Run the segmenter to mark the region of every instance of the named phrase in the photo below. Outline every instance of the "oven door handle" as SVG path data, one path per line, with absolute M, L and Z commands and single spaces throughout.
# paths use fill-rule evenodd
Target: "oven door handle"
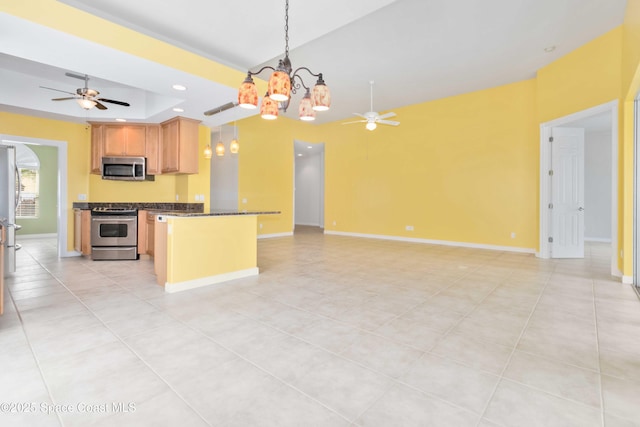
M 93 216 L 92 221 L 98 222 L 109 223 L 116 222 L 120 223 L 127 222 L 137 222 L 137 217 L 125 216 Z

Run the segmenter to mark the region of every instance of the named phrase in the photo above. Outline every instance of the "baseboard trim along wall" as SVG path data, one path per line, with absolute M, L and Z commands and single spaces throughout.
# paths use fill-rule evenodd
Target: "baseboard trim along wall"
M 206 277 L 196 279 L 182 282 L 170 283 L 172 284 L 166 283 L 164 287 L 166 293 L 174 293 L 197 288 L 219 284 L 233 280 L 258 275 L 260 270 L 256 267 L 252 268 Z
M 293 236 L 293 232 L 287 232 L 283 233 L 264 234 L 260 234 L 256 237 L 259 239 L 270 238 L 280 237 L 284 237 Z
M 597 242 L 606 243 L 610 243 L 613 241 L 609 238 L 605 238 L 589 237 L 584 237 L 584 241 L 587 242 Z
M 631 276 L 627 276 L 623 275 L 622 278 L 622 283 L 624 284 L 628 284 L 632 285 L 633 283 L 633 277 Z
M 346 236 L 377 239 L 398 241 L 414 243 L 430 244 L 439 245 L 460 247 L 504 251 L 522 253 L 536 254 L 536 250 L 532 248 L 524 248 L 505 246 L 492 245 L 458 242 L 426 239 L 381 235 L 357 233 L 324 230 L 325 234 Z

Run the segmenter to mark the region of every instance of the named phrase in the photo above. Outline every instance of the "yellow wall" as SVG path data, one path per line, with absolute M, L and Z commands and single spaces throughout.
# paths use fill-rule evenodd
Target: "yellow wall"
M 540 123 L 561 117 L 620 98 L 621 90 L 622 30 L 620 26 L 575 50 L 538 71 L 537 76 L 537 89 L 538 119 Z
M 537 247 L 538 140 L 535 119 L 535 80 L 522 82 L 394 110 L 401 125 L 397 127 L 380 126 L 373 132 L 365 130 L 363 125 L 329 125 L 331 137 L 327 137 L 325 143 L 326 184 L 325 191 L 325 226 L 328 230 L 528 248 Z M 412 225 L 415 231 L 405 231 L 406 225 Z M 516 233 L 515 240 L 510 237 L 511 231 Z
M 167 264 L 166 281 L 168 285 L 231 273 L 257 267 L 256 217 L 252 215 L 233 215 L 231 216 L 179 217 L 167 217 L 167 223 L 171 230 L 167 236 Z
M 67 174 L 68 180 L 66 184 L 68 196 L 68 205 L 62 211 L 67 213 L 68 245 L 68 250 L 73 250 L 73 222 L 72 203 L 78 194 L 89 194 L 89 183 L 88 178 L 90 166 L 89 162 L 90 156 L 90 126 L 78 124 L 14 114 L 4 112 L 0 112 L 0 134 L 20 136 L 65 142 L 67 146 L 67 155 L 68 169 Z
M 258 223 L 263 225 L 260 234 L 290 233 L 293 228 L 293 192 L 294 170 L 294 138 L 310 142 L 321 142 L 316 139 L 318 132 L 317 127 L 282 117 L 275 121 L 268 121 L 257 116 L 238 121 L 239 132 L 241 136 L 238 157 L 238 209 L 250 211 L 282 211 L 279 215 L 258 216 Z

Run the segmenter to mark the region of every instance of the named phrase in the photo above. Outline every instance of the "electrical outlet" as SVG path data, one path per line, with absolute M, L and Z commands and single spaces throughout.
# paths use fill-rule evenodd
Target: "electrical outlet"
M 515 232 L 511 232 L 510 236 L 513 240 L 516 236 L 516 233 Z
M 247 203 L 247 199 L 245 198 L 243 198 L 242 201 L 243 204 L 246 204 Z
M 263 224 L 261 222 L 259 225 L 260 230 L 261 229 L 263 228 Z
M 179 196 L 180 195 L 176 194 L 175 199 L 177 202 L 179 200 Z
M 78 200 L 82 201 L 86 201 L 87 199 L 87 195 L 85 194 L 78 194 Z
M 406 231 L 414 231 L 414 227 L 411 225 L 407 225 L 405 228 Z
M 333 226 L 336 226 L 336 222 L 335 219 L 332 223 Z

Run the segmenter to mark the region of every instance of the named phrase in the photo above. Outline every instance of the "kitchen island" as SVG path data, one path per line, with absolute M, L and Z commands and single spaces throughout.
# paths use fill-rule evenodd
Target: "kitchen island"
M 257 264 L 257 215 L 280 214 L 276 211 L 214 211 L 195 213 L 169 213 L 156 215 L 154 251 L 154 266 L 158 284 L 164 286 L 165 292 L 171 293 L 220 283 L 235 279 L 258 275 L 259 271 Z

